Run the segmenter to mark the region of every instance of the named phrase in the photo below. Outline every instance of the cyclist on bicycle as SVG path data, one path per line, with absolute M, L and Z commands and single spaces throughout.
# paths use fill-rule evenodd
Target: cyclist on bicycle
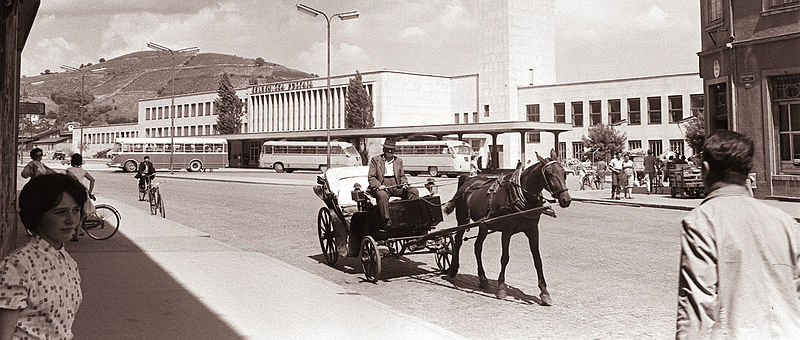
M 139 192 L 145 192 L 146 188 L 146 180 L 152 180 L 155 176 L 155 169 L 153 165 L 150 161 L 150 156 L 145 156 L 143 161 L 139 164 L 135 178 L 139 179 Z M 140 199 L 140 201 L 144 201 L 146 199 Z
M 92 194 L 95 185 L 95 181 L 94 177 L 82 168 L 82 155 L 78 153 L 74 153 L 71 157 L 70 164 L 72 166 L 66 169 L 66 173 L 82 184 L 85 177 L 89 182 L 89 186 L 87 190 L 88 197 L 94 199 L 93 192 Z M 87 199 L 83 206 L 82 219 L 99 221 L 101 219 L 96 215 L 96 211 L 90 199 Z M 75 231 L 70 241 L 78 241 L 78 233 L 79 225 L 76 225 Z

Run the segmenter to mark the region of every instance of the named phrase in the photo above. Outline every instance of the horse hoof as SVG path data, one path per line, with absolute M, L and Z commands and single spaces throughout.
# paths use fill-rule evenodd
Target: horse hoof
M 498 288 L 496 293 L 496 297 L 500 299 L 505 299 L 507 296 L 506 288 L 505 284 L 501 284 Z
M 480 278 L 479 287 L 483 289 L 487 289 L 489 287 L 489 283 L 488 279 L 484 278 Z
M 552 304 L 552 299 L 550 295 L 551 294 L 540 294 L 540 296 L 542 303 L 543 306 L 551 306 Z
M 448 268 L 447 275 L 452 278 L 456 276 L 459 268 L 455 266 Z

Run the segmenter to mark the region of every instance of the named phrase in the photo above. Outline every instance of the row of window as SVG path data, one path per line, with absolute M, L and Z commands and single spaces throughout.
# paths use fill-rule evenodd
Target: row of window
M 671 151 L 677 154 L 684 155 L 685 147 L 685 141 L 682 139 L 669 139 L 669 147 L 668 151 Z M 662 140 L 648 140 L 648 150 L 653 151 L 654 155 L 660 155 L 665 152 Z M 582 141 L 577 142 L 572 142 L 572 156 L 583 161 L 584 153 L 584 145 Z M 628 150 L 642 149 L 642 140 L 628 140 Z M 564 150 L 566 147 L 566 142 L 560 142 L 560 150 Z M 566 155 L 565 150 L 562 154 Z
M 416 146 L 398 146 L 395 152 L 396 154 L 405 155 L 436 154 L 448 154 L 448 147 L 445 145 L 418 145 Z
M 199 153 L 215 153 L 224 152 L 227 148 L 227 144 L 217 143 L 176 143 L 175 146 L 174 152 Z M 170 152 L 170 143 L 135 143 L 133 144 L 126 144 L 122 145 L 122 152 Z
M 723 0 L 706 0 L 704 4 L 706 16 L 705 21 L 708 26 L 722 25 L 723 15 Z M 762 12 L 785 10 L 791 8 L 800 8 L 800 0 L 762 0 Z
M 470 113 L 464 112 L 466 113 L 461 114 L 457 113 L 454 113 L 454 123 L 457 124 L 461 123 L 464 124 L 475 123 L 479 123 L 479 117 L 477 112 L 471 112 L 472 118 L 471 122 L 470 119 Z M 486 115 L 487 117 L 488 115 L 488 110 Z M 462 118 L 460 122 L 460 117 L 464 117 Z
M 176 131 L 175 136 L 186 136 L 209 135 L 213 135 L 217 129 L 217 125 L 216 124 L 212 125 L 183 126 L 175 127 Z M 146 137 L 165 137 L 169 136 L 169 127 L 160 127 L 158 128 L 146 128 L 145 133 Z
M 204 102 L 200 103 L 196 103 L 179 105 L 173 107 L 175 114 L 175 118 L 206 116 L 212 116 L 213 112 L 212 102 Z M 170 106 L 158 106 L 160 107 L 145 108 L 145 116 L 146 120 L 170 119 Z
M 262 153 L 267 154 L 298 154 L 321 155 L 327 155 L 327 146 L 297 146 L 275 145 L 276 146 L 268 145 L 264 145 L 262 148 Z M 337 145 L 331 145 L 331 154 L 344 154 L 343 149 Z
M 116 138 L 123 138 L 138 137 L 138 131 L 117 131 L 119 132 L 114 132 L 94 133 L 84 134 L 84 142 L 88 144 L 102 144 L 113 143 Z
M 655 125 L 662 124 L 662 97 L 646 97 L 647 111 L 647 124 Z M 667 96 L 669 123 L 676 123 L 684 118 L 683 95 Z M 642 107 L 641 98 L 626 98 L 627 120 L 628 125 L 642 125 Z M 622 122 L 621 99 L 607 99 L 606 103 L 607 107 L 608 123 L 613 124 Z M 602 100 L 590 100 L 589 105 L 589 126 L 600 124 L 603 120 Z M 573 126 L 583 127 L 585 123 L 584 114 L 584 101 L 574 101 L 570 102 L 572 122 Z M 692 116 L 704 111 L 704 99 L 703 94 L 692 94 L 690 98 L 690 109 Z M 566 102 L 553 103 L 553 114 L 555 122 L 566 123 Z M 526 108 L 526 121 L 541 122 L 540 104 L 528 104 Z

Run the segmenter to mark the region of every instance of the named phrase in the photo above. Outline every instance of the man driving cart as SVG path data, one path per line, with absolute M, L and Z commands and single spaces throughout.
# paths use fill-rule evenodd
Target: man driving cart
M 392 223 L 389 213 L 388 203 L 391 196 L 401 197 L 403 199 L 413 199 L 419 196 L 418 190 L 409 186 L 408 181 L 404 173 L 402 160 L 394 155 L 396 147 L 396 142 L 392 139 L 388 138 L 384 141 L 383 148 L 383 154 L 370 158 L 368 176 L 369 188 L 375 195 L 380 216 L 383 217 L 383 226 L 386 228 L 391 227 Z

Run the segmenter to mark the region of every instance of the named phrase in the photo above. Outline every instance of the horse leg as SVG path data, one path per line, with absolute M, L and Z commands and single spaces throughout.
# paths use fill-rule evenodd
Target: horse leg
M 530 249 L 533 257 L 538 279 L 538 286 L 540 289 L 540 296 L 543 305 L 548 306 L 552 305 L 552 300 L 547 288 L 547 286 L 543 272 L 541 258 L 539 248 L 539 234 L 538 225 L 526 232 L 526 236 L 528 237 Z
M 455 233 L 454 239 L 452 259 L 450 267 L 448 270 L 447 275 L 450 277 L 454 277 L 457 275 L 459 268 L 459 258 L 460 248 L 463 242 L 463 238 L 465 231 L 462 230 Z
M 507 295 L 506 291 L 505 276 L 505 270 L 510 258 L 509 253 L 510 244 L 510 240 L 512 233 L 503 231 L 502 234 L 502 247 L 501 266 L 501 270 L 498 279 L 498 287 L 496 295 L 499 299 L 505 299 Z
M 479 280 L 479 287 L 485 289 L 489 287 L 489 282 L 485 274 L 484 268 L 482 262 L 482 247 L 485 240 L 488 234 L 488 228 L 480 227 L 475 243 L 474 247 L 474 251 L 477 263 L 478 272 Z

